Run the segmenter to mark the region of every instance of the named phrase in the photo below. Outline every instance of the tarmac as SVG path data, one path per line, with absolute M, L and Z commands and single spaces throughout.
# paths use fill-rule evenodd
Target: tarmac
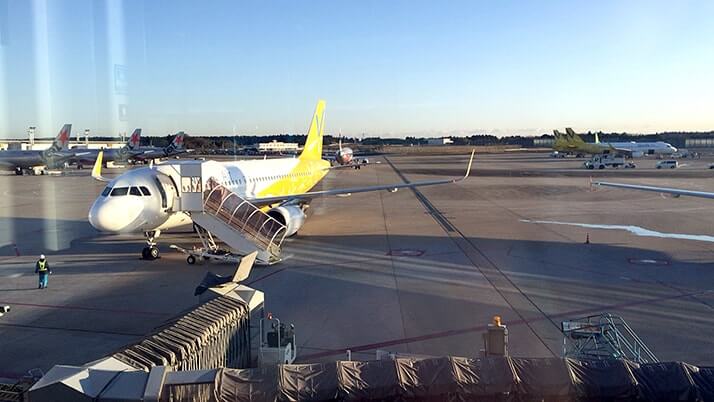
M 356 359 L 373 359 L 376 350 L 423 355 L 477 356 L 483 347 L 481 334 L 495 314 L 508 326 L 510 355 L 522 357 L 562 356 L 564 342 L 559 328 L 563 320 L 607 312 L 623 316 L 661 361 L 681 360 L 705 367 L 714 364 L 714 263 L 713 242 L 674 238 L 668 234 L 714 235 L 712 200 L 682 197 L 675 199 L 654 193 L 591 187 L 589 178 L 714 191 L 714 170 L 706 169 L 713 159 L 683 160 L 685 166 L 671 171 L 654 170 L 655 159 L 637 159 L 637 169 L 584 170 L 577 159 L 550 159 L 546 154 L 519 153 L 477 155 L 471 178 L 458 184 L 318 199 L 312 202 L 305 226 L 283 245 L 285 261 L 269 267 L 255 267 L 246 284 L 266 293 L 266 310 L 296 327 L 299 363 L 345 359 L 348 349 Z M 169 249 L 168 244 L 190 246 L 199 242 L 189 230 L 160 236 L 161 260 L 141 261 L 142 236 L 100 234 L 87 223 L 88 208 L 104 186 L 81 171 L 60 177 L 0 175 L 0 305 L 11 305 L 11 311 L 0 319 L 0 377 L 16 378 L 35 367 L 45 371 L 56 364 L 82 364 L 109 354 L 198 303 L 192 292 L 207 271 L 228 276 L 234 267 L 223 264 L 188 265 L 183 255 Z M 462 176 L 469 155 L 459 156 L 388 156 L 369 159 L 380 163 L 358 170 L 338 170 L 329 174 L 319 188 L 334 188 Z M 39 290 L 33 264 L 40 253 L 47 254 L 53 272 L 47 289 Z M 641 236 L 625 229 L 576 226 L 584 224 L 636 226 L 660 233 L 660 237 Z

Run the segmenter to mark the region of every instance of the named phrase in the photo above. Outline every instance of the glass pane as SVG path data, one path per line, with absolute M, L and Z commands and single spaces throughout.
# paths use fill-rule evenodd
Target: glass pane
M 122 196 L 127 195 L 129 188 L 127 187 L 116 187 L 118 188 L 114 188 L 111 192 L 111 196 Z

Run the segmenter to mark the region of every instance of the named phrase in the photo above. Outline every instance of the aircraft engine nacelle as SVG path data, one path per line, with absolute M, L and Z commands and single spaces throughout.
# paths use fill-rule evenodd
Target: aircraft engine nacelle
M 281 223 L 286 226 L 287 230 L 286 236 L 291 236 L 297 233 L 297 232 L 305 222 L 306 216 L 301 208 L 293 205 L 282 206 L 269 210 L 267 214 Z
M 341 165 L 345 165 L 351 163 L 353 159 L 353 152 L 350 148 L 344 147 L 337 151 L 335 155 L 335 160 Z
M 632 152 L 632 157 L 637 158 L 645 156 L 643 155 L 645 154 L 641 151 L 634 151 L 636 152 Z

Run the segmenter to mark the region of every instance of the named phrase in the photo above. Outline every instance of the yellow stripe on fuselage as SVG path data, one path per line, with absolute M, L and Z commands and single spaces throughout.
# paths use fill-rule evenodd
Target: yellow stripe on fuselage
M 329 170 L 330 162 L 320 159 L 295 159 L 298 161 L 297 165 L 282 177 L 272 183 L 256 195 L 259 197 L 275 197 L 286 196 L 287 199 L 291 195 L 298 195 L 309 191 L 318 183 L 322 180 Z

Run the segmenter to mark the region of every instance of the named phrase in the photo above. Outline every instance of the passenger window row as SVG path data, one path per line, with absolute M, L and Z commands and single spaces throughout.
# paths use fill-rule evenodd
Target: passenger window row
M 271 176 L 255 177 L 249 178 L 245 180 L 244 179 L 234 180 L 228 180 L 223 184 L 230 185 L 236 185 L 245 183 L 260 182 L 270 180 L 276 180 L 288 177 L 292 178 L 308 176 L 311 173 L 307 172 L 298 172 L 300 173 L 295 173 L 280 175 Z
M 101 195 L 104 197 L 109 196 L 124 196 L 128 194 L 134 196 L 151 196 L 151 194 L 147 187 L 143 186 L 135 187 L 114 187 L 114 188 L 107 186 L 103 191 Z

